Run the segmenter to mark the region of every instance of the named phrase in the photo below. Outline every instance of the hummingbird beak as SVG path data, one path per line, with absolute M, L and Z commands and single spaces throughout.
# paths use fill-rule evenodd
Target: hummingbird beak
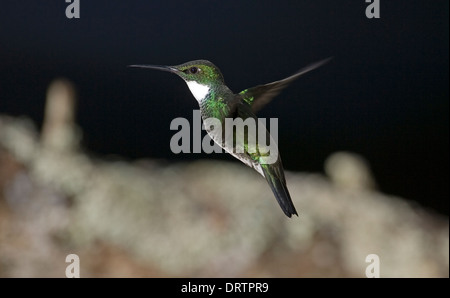
M 129 67 L 141 68 L 145 68 L 159 70 L 173 73 L 177 73 L 180 71 L 174 67 L 169 66 L 155 65 L 129 65 Z

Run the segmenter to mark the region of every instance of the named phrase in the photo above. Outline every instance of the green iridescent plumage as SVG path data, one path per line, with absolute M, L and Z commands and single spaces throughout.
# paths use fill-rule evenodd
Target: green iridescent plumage
M 194 80 L 201 84 L 207 84 L 211 82 L 224 83 L 224 79 L 222 74 L 219 69 L 210 62 L 206 60 L 197 60 L 181 64 L 174 67 L 182 72 L 183 79 L 188 80 Z M 195 73 L 190 72 L 190 69 L 194 67 L 199 71 Z
M 275 142 L 263 124 L 256 118 L 255 113 L 266 104 L 291 82 L 303 74 L 326 63 L 329 59 L 305 67 L 290 77 L 279 81 L 246 89 L 235 95 L 225 84 L 223 75 L 215 65 L 206 60 L 197 60 L 174 66 L 136 65 L 132 65 L 136 67 L 151 68 L 175 73 L 184 80 L 199 103 L 202 117 L 205 122 L 211 119 L 217 119 L 223 128 L 218 131 L 206 123 L 205 128 L 212 139 L 229 153 L 247 165 L 253 168 L 265 177 L 284 213 L 289 217 L 297 213 L 287 188 L 281 158 L 276 145 L 267 147 L 268 144 L 274 144 Z M 229 119 L 246 121 L 253 120 L 256 126 L 256 134 L 261 133 L 265 134 L 262 139 L 266 141 L 264 145 L 252 140 L 261 140 L 248 127 L 229 131 L 225 127 Z M 267 158 L 273 154 L 277 159 L 269 163 Z
M 221 86 L 212 86 L 206 98 L 201 102 L 199 104 L 201 108 L 202 117 L 207 118 L 212 117 L 221 120 L 225 119 L 229 114 L 231 108 L 225 97 L 221 94 L 221 90 L 217 90 Z

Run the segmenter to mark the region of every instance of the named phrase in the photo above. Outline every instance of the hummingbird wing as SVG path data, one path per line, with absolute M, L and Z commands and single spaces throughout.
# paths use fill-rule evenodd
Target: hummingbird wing
M 270 83 L 262 85 L 260 85 L 244 90 L 239 93 L 242 97 L 244 101 L 248 103 L 252 108 L 253 113 L 256 113 L 258 111 L 268 103 L 286 87 L 293 81 L 302 75 L 323 65 L 328 62 L 332 58 L 328 58 L 309 65 L 301 69 L 294 74 L 284 79 Z

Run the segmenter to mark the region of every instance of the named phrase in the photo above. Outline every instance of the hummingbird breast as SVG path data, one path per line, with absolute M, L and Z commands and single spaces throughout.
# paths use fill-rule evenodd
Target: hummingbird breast
M 258 125 L 262 125 L 251 111 L 247 104 L 242 101 L 239 95 L 230 94 L 232 99 L 212 94 L 214 95 L 200 103 L 201 113 L 205 129 L 214 142 L 227 152 L 248 166 L 254 169 L 264 177 L 264 173 L 259 162 L 259 156 L 250 154 L 249 155 L 248 148 L 258 146 L 257 143 L 253 145 L 249 143 L 249 132 L 241 125 L 233 126 L 241 120 L 244 121 L 249 118 L 254 121 L 256 130 L 258 129 Z

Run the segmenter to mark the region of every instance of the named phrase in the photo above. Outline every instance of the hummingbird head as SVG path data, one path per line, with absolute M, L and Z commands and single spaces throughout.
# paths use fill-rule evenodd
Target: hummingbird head
M 213 86 L 217 84 L 224 84 L 223 76 L 219 69 L 214 64 L 207 60 L 196 60 L 173 66 L 147 65 L 130 65 L 130 67 L 136 67 L 153 69 L 165 71 L 173 73 L 182 78 L 187 84 L 195 98 L 200 102 L 205 98 Z

